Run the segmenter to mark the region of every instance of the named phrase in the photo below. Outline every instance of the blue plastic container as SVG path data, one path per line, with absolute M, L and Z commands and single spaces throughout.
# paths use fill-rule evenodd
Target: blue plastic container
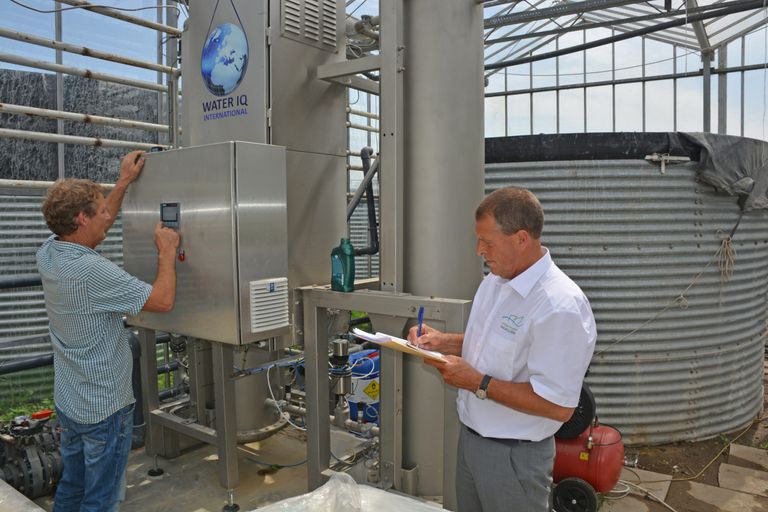
M 363 404 L 363 421 L 379 425 L 380 365 L 379 350 L 370 349 L 350 354 L 349 363 L 352 368 L 352 392 L 347 396 L 350 407 L 350 417 L 353 421 L 358 419 L 358 404 Z

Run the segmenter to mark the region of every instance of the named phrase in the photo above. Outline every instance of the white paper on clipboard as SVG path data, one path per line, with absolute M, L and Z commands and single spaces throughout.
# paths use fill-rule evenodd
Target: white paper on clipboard
M 419 348 L 413 345 L 408 341 L 391 335 L 379 332 L 374 334 L 354 328 L 352 332 L 356 337 L 378 344 L 378 345 L 422 358 L 434 360 L 441 362 L 447 362 L 442 353 Z

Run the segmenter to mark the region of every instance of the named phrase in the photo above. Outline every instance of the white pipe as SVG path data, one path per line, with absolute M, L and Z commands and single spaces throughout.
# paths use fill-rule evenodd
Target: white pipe
M 0 53 L 0 61 L 26 66 L 90 78 L 108 82 L 123 84 L 144 89 L 148 89 L 163 92 L 167 92 L 167 87 L 160 84 L 121 77 L 104 73 L 95 72 L 87 69 L 82 69 L 48 62 L 29 59 L 6 53 Z
M 0 103 L 0 113 L 24 115 L 56 119 L 60 119 L 85 123 L 140 129 L 148 131 L 163 132 L 167 131 L 169 127 L 165 125 L 115 118 L 76 113 L 25 106 L 2 103 Z
M 104 60 L 157 71 L 172 75 L 174 68 L 160 64 L 144 61 L 134 59 L 88 48 L 74 45 L 60 41 L 43 38 L 29 34 L 11 30 L 0 27 L 0 37 L 4 37 L 37 45 Z
M 171 147 L 175 148 L 179 148 L 179 129 L 178 100 L 179 78 L 180 74 L 173 73 L 168 82 L 168 86 L 169 94 L 167 95 L 168 99 L 168 117 L 170 141 Z
M 160 31 L 180 38 L 182 31 L 176 28 L 142 19 L 138 17 L 132 16 L 101 6 L 97 6 L 89 3 L 83 0 L 58 0 L 62 3 L 83 8 L 93 12 L 117 19 Z
M 346 125 L 349 128 L 355 129 L 372 132 L 378 133 L 379 129 L 375 127 L 366 125 L 363 125 L 347 122 Z
M 158 147 L 168 148 L 166 146 L 155 144 L 129 141 L 86 137 L 55 134 L 31 131 L 0 128 L 0 138 L 4 137 L 16 139 L 24 139 L 56 143 L 61 142 L 65 143 L 91 146 L 112 147 L 118 147 L 134 149 L 150 149 L 154 147 Z
M 369 112 L 357 110 L 350 107 L 346 107 L 346 112 L 350 114 L 357 115 L 362 117 L 366 117 L 371 119 L 378 120 L 380 119 L 380 116 L 376 114 Z
M 0 179 L 0 189 L 46 189 L 52 186 L 56 182 L 46 181 L 15 180 L 7 179 Z M 115 184 L 99 184 L 100 187 L 107 189 L 112 189 Z
M 370 434 L 377 437 L 380 433 L 380 428 L 371 423 L 359 423 L 348 418 L 344 423 L 345 428 L 361 434 Z M 284 400 L 278 401 L 268 397 L 265 402 L 268 405 L 274 406 L 279 405 L 280 410 L 302 417 L 306 417 L 307 413 L 306 408 L 287 403 Z M 329 415 L 329 419 L 332 424 L 335 420 L 335 415 Z

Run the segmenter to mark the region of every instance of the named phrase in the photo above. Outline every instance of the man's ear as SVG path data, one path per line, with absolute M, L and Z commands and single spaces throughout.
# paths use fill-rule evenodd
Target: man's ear
M 85 225 L 89 220 L 89 218 L 85 211 L 81 211 L 75 218 L 75 222 L 78 227 Z

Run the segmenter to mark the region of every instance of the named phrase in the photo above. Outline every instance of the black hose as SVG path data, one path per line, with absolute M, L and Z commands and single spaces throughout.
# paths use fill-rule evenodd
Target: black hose
M 21 371 L 43 367 L 53 365 L 53 353 L 49 353 L 44 355 L 3 363 L 5 364 L 0 365 L 0 375 L 5 375 Z
M 350 319 L 349 324 L 350 327 L 354 327 L 359 325 L 371 323 L 371 319 L 367 316 L 363 316 L 365 317 L 361 317 Z
M 169 373 L 178 370 L 180 366 L 178 361 L 174 360 L 164 364 L 162 364 L 157 367 L 158 374 L 165 373 Z
M 183 385 L 179 387 L 168 388 L 164 389 L 159 392 L 159 400 L 163 401 L 168 399 L 188 392 L 188 385 Z
M 41 286 L 41 279 L 39 275 L 20 275 L 16 276 L 11 276 L 0 278 L 0 289 L 5 289 L 24 288 L 37 286 Z
M 368 224 L 370 240 L 370 246 L 363 248 L 357 248 L 354 250 L 355 256 L 366 255 L 373 255 L 378 253 L 379 249 L 378 224 L 376 216 L 375 201 L 372 180 L 370 180 L 366 188 L 366 198 L 368 218 Z M 370 163 L 373 149 L 369 147 L 364 147 L 361 151 L 361 158 L 363 166 L 364 178 L 371 170 Z

